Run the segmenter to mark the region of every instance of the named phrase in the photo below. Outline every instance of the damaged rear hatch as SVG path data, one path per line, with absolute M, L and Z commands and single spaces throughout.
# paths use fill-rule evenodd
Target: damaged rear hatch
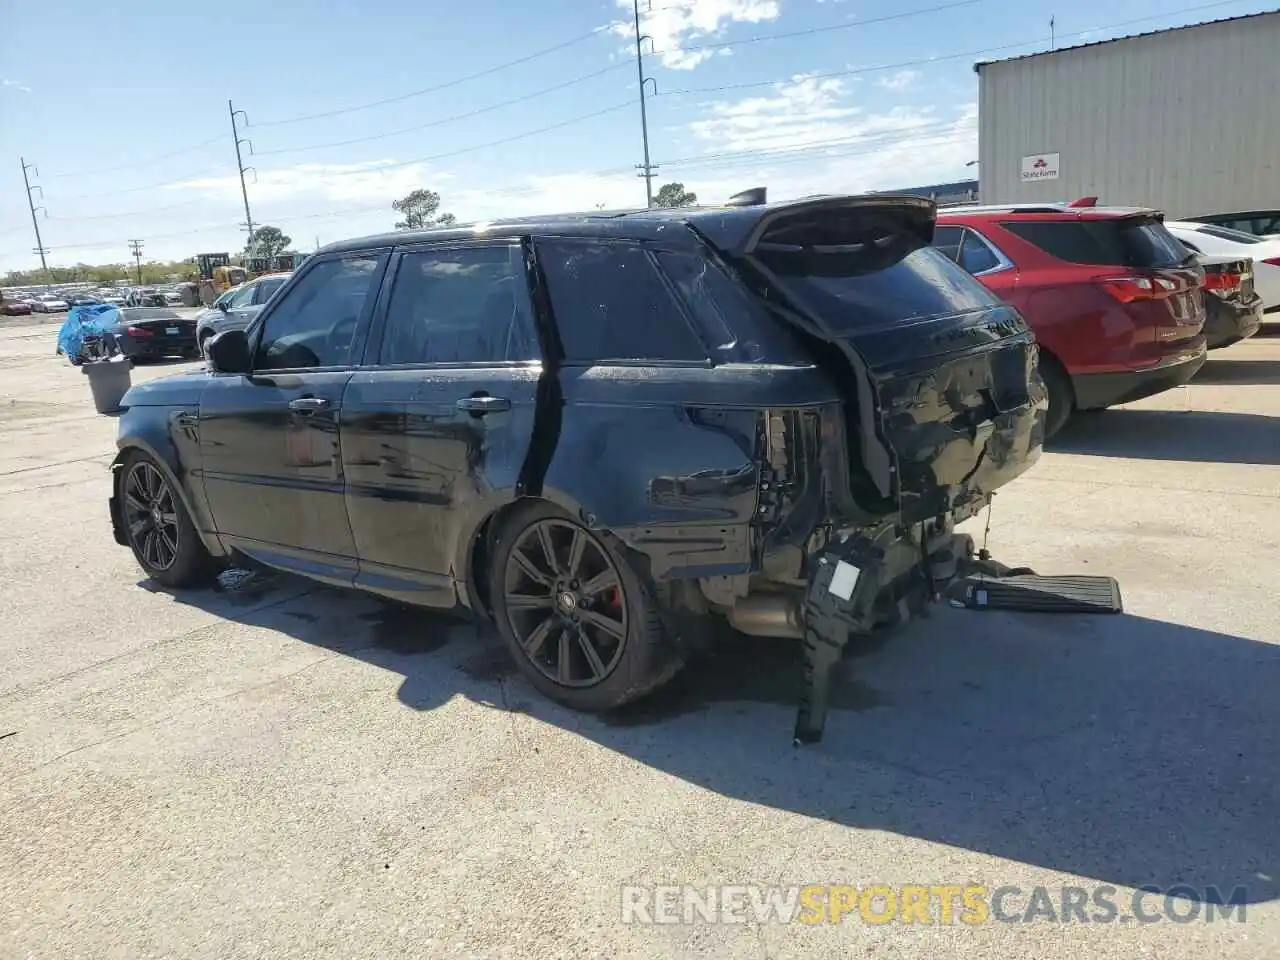
M 825 198 L 723 212 L 693 219 L 693 227 L 740 266 L 767 303 L 822 344 L 844 388 L 850 445 L 882 501 L 862 506 L 915 523 L 952 511 L 976 511 L 992 491 L 1025 471 L 1040 455 L 1047 398 L 1036 369 L 1037 355 L 1034 337 L 1019 314 L 931 246 L 936 208 L 931 201 L 912 197 L 867 196 Z

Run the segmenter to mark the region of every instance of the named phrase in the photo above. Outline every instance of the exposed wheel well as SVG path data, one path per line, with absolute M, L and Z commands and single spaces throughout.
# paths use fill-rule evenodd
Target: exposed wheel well
M 527 508 L 531 502 L 541 502 L 541 498 L 522 497 L 500 507 L 487 516 L 478 528 L 471 542 L 467 564 L 468 596 L 474 611 L 492 620 L 493 612 L 492 599 L 489 593 L 489 569 L 493 554 L 494 537 L 506 520 L 518 510 Z

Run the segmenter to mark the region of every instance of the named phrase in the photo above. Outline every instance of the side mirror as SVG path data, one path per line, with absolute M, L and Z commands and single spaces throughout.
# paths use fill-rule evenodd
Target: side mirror
M 245 330 L 228 330 L 212 337 L 208 344 L 207 355 L 210 369 L 216 373 L 248 374 L 251 369 L 251 357 L 248 338 Z
M 229 309 L 228 300 L 220 300 L 215 303 L 215 305 L 222 313 L 227 313 Z

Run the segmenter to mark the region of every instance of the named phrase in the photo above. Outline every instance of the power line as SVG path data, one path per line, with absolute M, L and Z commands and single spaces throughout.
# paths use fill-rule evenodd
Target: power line
M 253 124 L 251 126 L 278 126 L 328 118 L 399 102 L 454 87 L 548 55 L 570 47 L 607 31 L 609 27 L 601 27 L 510 61 L 444 82 L 399 95 L 349 107 L 277 120 L 271 120 Z
M 76 200 L 95 199 L 145 191 L 188 182 L 192 179 L 207 173 L 226 170 L 227 166 L 224 162 L 214 166 L 197 171 L 192 172 L 177 178 L 130 188 L 107 191 L 99 193 L 71 195 L 58 195 L 57 199 L 64 200 Z
M 222 137 L 215 137 L 200 143 L 148 158 L 128 162 L 118 166 L 89 171 L 58 173 L 46 175 L 46 179 L 61 179 L 71 177 L 91 177 L 103 174 L 127 170 L 183 155 L 219 142 Z
M 693 95 L 770 87 L 798 80 L 824 80 L 884 71 L 972 57 L 1024 47 L 1042 41 L 1042 36 L 1016 42 L 942 55 L 918 58 L 889 64 L 824 73 L 793 75 L 783 78 L 705 87 L 679 89 L 662 91 L 659 95 L 665 97 Z M 1168 18 L 1179 14 L 1197 12 L 1238 3 L 1242 0 L 1218 0 L 1218 2 L 1182 8 L 1155 15 L 1106 24 L 1058 37 L 1077 38 L 1092 35 L 1100 31 Z
M 268 156 L 340 147 L 375 141 L 476 117 L 509 106 L 535 99 L 617 70 L 630 67 L 630 63 L 622 62 L 579 76 L 567 81 L 529 93 L 501 101 L 488 106 L 428 122 L 373 135 L 300 147 L 256 152 L 255 156 Z
M 207 198 L 202 197 L 174 204 L 152 207 L 116 213 L 84 216 L 66 217 L 49 217 L 50 220 L 64 222 L 95 221 L 99 220 L 122 219 L 187 207 L 208 202 Z
M 142 269 L 141 271 L 143 241 L 134 239 L 129 241 L 131 255 L 135 258 L 137 273 L 137 281 L 140 286 L 142 283 Z
M 635 39 L 635 60 L 639 83 L 639 99 L 643 146 L 643 162 L 638 167 L 641 177 L 645 180 L 646 208 L 653 207 L 653 194 L 652 183 L 656 167 L 651 162 L 647 119 L 646 88 L 647 79 L 645 75 L 642 47 L 644 39 L 653 39 L 640 32 L 640 21 L 639 0 L 633 0 Z M 656 80 L 654 86 L 656 93 Z
M 874 24 L 899 20 L 985 2 L 985 0 L 954 0 L 950 2 L 931 7 L 837 24 L 778 33 L 760 35 L 737 40 L 716 42 L 679 47 L 663 51 L 655 51 L 649 56 L 660 56 L 666 53 L 687 53 L 723 49 L 770 41 L 815 35 L 867 26 Z
M 34 202 L 33 191 L 40 190 L 43 199 L 43 190 L 38 185 L 31 185 L 29 173 L 33 170 L 39 175 L 38 169 L 32 164 L 28 164 L 22 156 L 20 158 L 26 194 L 36 241 L 36 246 L 33 252 L 37 253 L 40 257 L 42 269 L 46 276 L 47 280 L 51 280 L 45 255 L 50 251 L 43 245 L 36 213 L 37 208 Z
M 329 176 L 369 175 L 467 154 L 517 141 L 563 128 L 632 106 L 634 101 L 629 99 L 620 103 L 538 128 L 473 146 L 408 160 L 353 170 L 333 171 Z M 273 171 L 267 170 L 263 174 L 268 174 Z
M 229 98 L 228 107 L 233 137 L 237 167 L 245 212 L 247 235 L 246 250 L 253 243 L 254 233 L 246 182 L 245 177 L 246 168 L 242 161 L 241 147 L 242 143 L 249 143 L 252 152 L 252 142 L 239 137 L 237 126 L 237 113 L 245 117 L 247 124 L 247 115 L 242 111 L 235 111 L 232 102 Z

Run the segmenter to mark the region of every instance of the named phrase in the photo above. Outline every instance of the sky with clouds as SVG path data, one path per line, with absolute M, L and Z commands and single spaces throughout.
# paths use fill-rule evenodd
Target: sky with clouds
M 300 248 L 389 229 L 397 218 L 390 202 L 421 186 L 441 193 L 443 209 L 467 220 L 565 210 L 644 205 L 644 185 L 636 174 L 642 151 L 632 0 L 598 0 L 538 6 L 507 0 L 364 0 L 359 6 L 280 0 L 269 5 L 231 0 L 214 8 L 136 0 L 126 10 L 95 0 L 67 0 L 45 5 L 0 0 L 0 35 L 8 38 L 0 68 L 0 145 L 0 273 L 38 265 L 20 165 L 28 163 L 50 264 L 123 262 L 131 239 L 143 239 L 148 258 L 169 259 L 244 247 L 244 216 L 227 99 L 239 110 L 253 221 L 280 226 Z M 1077 0 L 1070 7 L 989 0 L 640 0 L 651 154 L 657 185 L 677 180 L 711 203 L 749 186 L 768 185 L 771 199 L 922 185 L 968 178 L 978 150 L 975 63 L 1048 48 L 1051 15 L 1060 46 L 1257 11 L 1257 3 L 1135 0 L 1122 8 L 1099 0 Z M 48 40 L 66 34 L 64 23 L 76 23 L 75 57 Z

